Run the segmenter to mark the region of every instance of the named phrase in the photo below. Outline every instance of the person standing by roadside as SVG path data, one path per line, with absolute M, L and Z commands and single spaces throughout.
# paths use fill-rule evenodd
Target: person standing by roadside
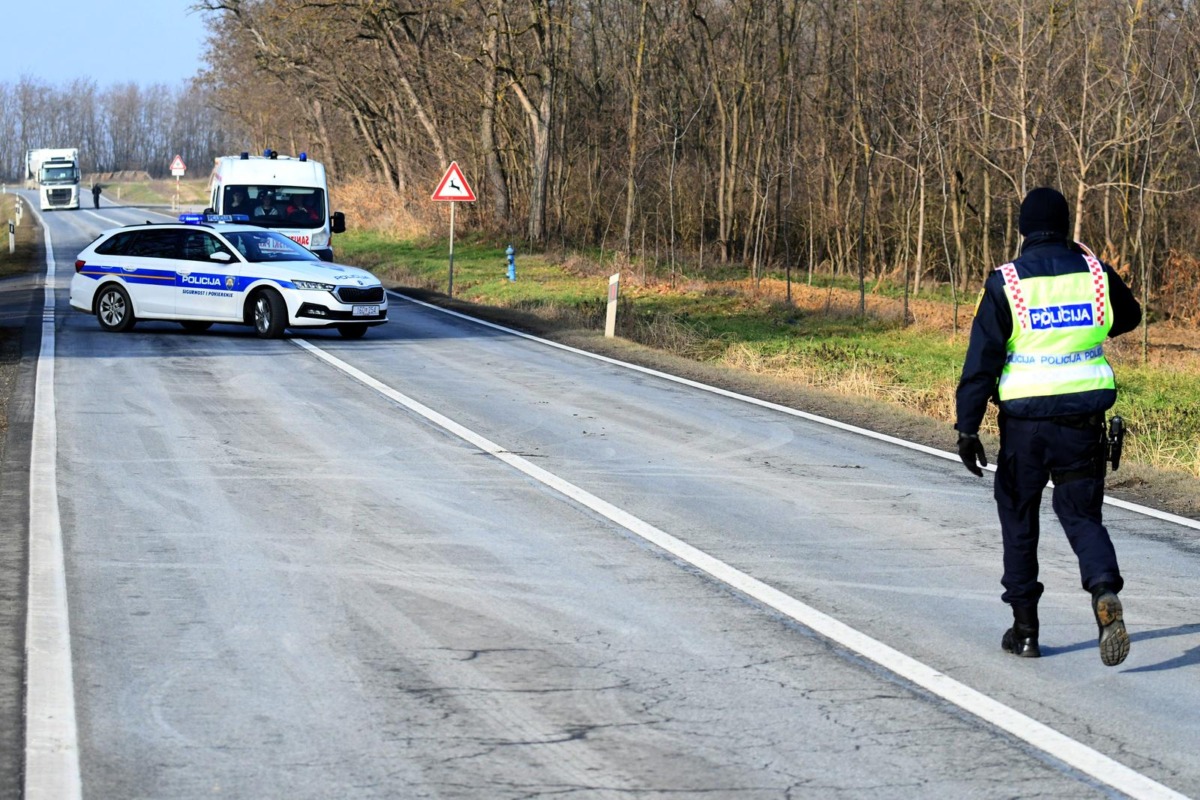
M 94 207 L 98 209 L 101 206 L 99 201 L 102 188 L 101 184 L 94 182 L 91 189 L 93 197 Z
M 1014 624 L 1002 635 L 1002 649 L 1021 657 L 1040 657 L 1038 603 L 1044 588 L 1037 578 L 1041 496 L 1048 480 L 1054 480 L 1053 508 L 1078 559 L 1083 588 L 1092 595 L 1092 610 L 1098 626 L 1101 661 L 1108 666 L 1120 665 L 1128 655 L 1130 644 L 1119 594 L 1124 584 L 1111 538 L 1101 519 L 1106 462 L 1105 413 L 1117 400 L 1114 372 L 1104 356 L 1104 340 L 1137 328 L 1142 309 L 1123 280 L 1082 245 L 1071 241 L 1067 200 L 1056 189 L 1045 187 L 1030 191 L 1020 206 L 1019 231 L 1024 238 L 1019 258 L 994 270 L 987 278 L 977 307 L 956 398 L 958 452 L 967 470 L 980 477 L 988 460 L 977 434 L 990 398 L 999 403 L 1000 444 L 994 488 L 1003 541 L 1003 601 L 1011 606 Z

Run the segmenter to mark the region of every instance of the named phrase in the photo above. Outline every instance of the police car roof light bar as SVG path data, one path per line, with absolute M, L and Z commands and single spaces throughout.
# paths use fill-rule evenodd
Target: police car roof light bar
M 188 213 L 179 215 L 179 222 L 186 224 L 200 224 L 220 222 L 227 222 L 244 223 L 249 221 L 250 217 L 244 214 L 221 215 L 213 214 Z

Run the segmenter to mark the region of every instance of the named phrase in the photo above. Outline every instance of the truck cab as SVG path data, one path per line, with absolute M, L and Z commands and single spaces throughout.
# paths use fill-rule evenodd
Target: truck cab
M 310 159 L 302 152 L 295 158 L 267 149 L 261 157 L 244 152 L 237 156 L 224 156 L 216 159 L 210 183 L 210 212 L 223 215 L 245 215 L 252 224 L 277 230 L 310 250 L 324 261 L 333 261 L 332 234 L 345 231 L 344 215 L 340 212 L 331 213 L 324 165 Z
M 79 187 L 81 177 L 78 150 L 74 148 L 31 149 L 27 154 L 27 186 L 33 183 L 38 192 L 40 210 L 67 209 L 76 209 L 80 208 Z

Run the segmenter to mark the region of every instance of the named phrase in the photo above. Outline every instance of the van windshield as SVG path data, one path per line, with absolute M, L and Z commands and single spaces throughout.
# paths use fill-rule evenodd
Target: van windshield
M 222 214 L 247 214 L 254 223 L 274 228 L 320 228 L 325 226 L 327 219 L 325 192 L 322 188 L 279 185 L 234 185 L 225 187 L 224 192 Z

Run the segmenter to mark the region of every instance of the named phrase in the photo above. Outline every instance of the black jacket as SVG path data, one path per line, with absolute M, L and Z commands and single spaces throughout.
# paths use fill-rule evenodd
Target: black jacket
M 1007 357 L 1007 343 L 1012 331 L 1013 322 L 1002 274 L 994 270 L 986 280 L 973 323 L 962 373 L 956 392 L 956 430 L 966 433 L 977 433 L 985 413 L 988 400 L 997 396 L 997 385 Z M 1020 278 L 1060 275 L 1089 270 L 1077 245 L 1055 234 L 1039 233 L 1026 238 L 1019 258 L 1013 262 Z M 1057 396 L 1025 398 L 1013 409 L 1006 403 L 1006 412 L 1018 417 L 1043 418 L 1092 413 L 1110 408 L 1115 401 L 1115 393 L 1111 389 Z M 1141 322 L 1141 307 L 1126 284 L 1108 265 L 1104 265 L 1108 279 L 1112 322 L 1109 338 L 1134 330 Z

